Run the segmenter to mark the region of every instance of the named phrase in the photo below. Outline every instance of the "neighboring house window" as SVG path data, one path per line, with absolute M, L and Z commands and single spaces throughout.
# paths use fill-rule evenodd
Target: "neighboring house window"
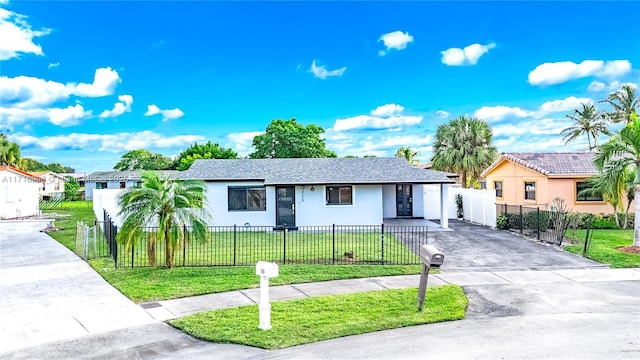
M 534 182 L 526 182 L 524 183 L 525 187 L 525 195 L 524 199 L 527 200 L 536 200 L 536 183 Z
M 107 182 L 96 182 L 96 189 L 107 189 Z
M 141 181 L 137 181 L 134 186 L 134 187 L 139 188 L 143 187 L 142 186 L 142 182 Z
M 326 186 L 326 205 L 349 205 L 353 204 L 352 193 L 352 186 Z
M 487 186 L 486 181 L 481 181 L 479 182 L 480 186 L 481 191 L 482 190 L 486 190 L 487 188 Z
M 598 192 L 592 193 L 587 191 L 586 193 L 581 193 L 585 190 L 592 189 L 592 185 L 587 182 L 576 182 L 576 201 L 580 202 L 581 201 L 603 201 L 602 194 Z
M 266 211 L 266 191 L 265 187 L 252 187 L 247 186 L 243 187 L 228 187 L 228 211 Z
M 496 197 L 501 198 L 503 197 L 503 182 L 501 181 L 494 181 L 494 187 L 496 195 Z
M 55 182 L 54 189 L 55 191 L 59 191 L 60 189 L 60 184 L 59 182 Z
M 119 185 L 120 189 L 122 189 L 126 188 L 126 182 L 120 182 Z

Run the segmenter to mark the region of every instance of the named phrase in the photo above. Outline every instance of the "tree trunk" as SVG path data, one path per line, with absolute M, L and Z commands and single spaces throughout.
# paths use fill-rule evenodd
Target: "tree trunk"
M 467 188 L 467 175 L 466 171 L 462 171 L 461 178 L 462 184 L 462 188 Z
M 151 233 L 150 232 L 147 241 L 147 253 L 149 264 L 151 267 L 155 267 L 157 265 L 156 252 L 157 237 L 155 232 Z
M 634 227 L 634 235 L 633 246 L 640 246 L 640 205 L 639 207 L 637 203 L 635 205 L 635 209 L 634 214 L 635 212 Z M 635 199 L 640 199 L 640 185 L 635 184 Z
M 173 249 L 171 245 L 170 236 L 170 227 L 165 228 L 165 259 L 166 267 L 168 268 L 172 268 L 173 266 Z

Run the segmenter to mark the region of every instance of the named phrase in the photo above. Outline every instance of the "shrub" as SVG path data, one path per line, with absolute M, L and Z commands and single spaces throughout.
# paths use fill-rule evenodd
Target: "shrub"
M 461 194 L 456 194 L 455 197 L 455 201 L 457 209 L 457 217 L 459 218 L 463 218 L 463 198 Z
M 596 215 L 593 219 L 591 223 L 591 228 L 594 229 L 618 229 L 618 226 L 616 224 L 615 220 L 609 215 Z
M 509 216 L 506 214 L 503 213 L 499 215 L 496 221 L 496 227 L 499 229 L 504 230 L 508 230 L 509 228 Z
M 550 221 L 550 212 L 546 211 L 532 211 L 525 214 L 524 216 L 525 226 L 530 229 L 535 230 L 545 231 L 548 229 Z

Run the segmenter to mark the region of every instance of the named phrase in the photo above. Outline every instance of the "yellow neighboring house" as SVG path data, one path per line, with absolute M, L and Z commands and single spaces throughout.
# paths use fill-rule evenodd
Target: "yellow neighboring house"
M 613 212 L 613 207 L 602 199 L 602 196 L 592 196 L 578 195 L 580 191 L 588 187 L 587 179 L 599 173 L 593 162 L 596 152 L 554 152 L 552 153 L 504 153 L 485 170 L 481 175 L 486 181 L 487 189 L 494 189 L 496 193 L 496 200 L 497 204 L 519 205 L 531 207 L 540 207 L 540 209 L 552 210 L 553 199 L 557 197 L 563 198 L 568 208 L 573 211 L 598 214 L 602 213 L 607 214 Z M 634 211 L 632 202 L 630 212 Z

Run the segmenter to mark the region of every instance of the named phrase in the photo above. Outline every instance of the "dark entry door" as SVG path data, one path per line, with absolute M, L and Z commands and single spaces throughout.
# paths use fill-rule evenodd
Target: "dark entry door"
M 412 185 L 401 184 L 397 184 L 396 187 L 397 214 L 397 216 L 412 216 Z
M 276 187 L 276 225 L 286 227 L 295 227 L 295 187 L 291 186 L 285 187 Z

